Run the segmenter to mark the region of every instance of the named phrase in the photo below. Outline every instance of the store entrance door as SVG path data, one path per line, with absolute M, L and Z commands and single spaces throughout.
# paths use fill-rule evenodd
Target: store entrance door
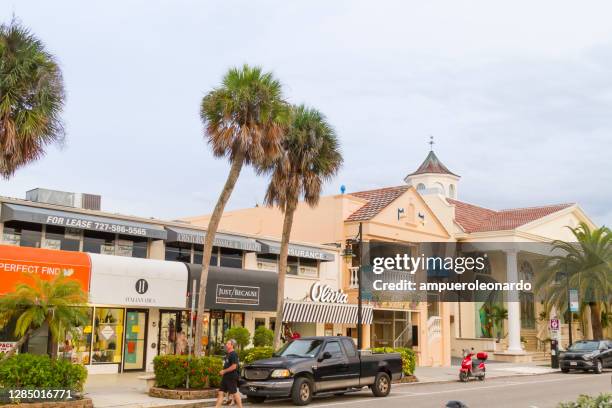
M 223 338 L 224 332 L 226 328 L 224 325 L 224 310 L 212 310 L 210 312 L 209 353 L 214 354 L 220 354 L 223 350 Z
M 139 309 L 127 309 L 126 314 L 124 350 L 123 367 L 123 371 L 140 371 L 145 370 L 146 356 L 146 344 L 148 321 L 148 311 Z

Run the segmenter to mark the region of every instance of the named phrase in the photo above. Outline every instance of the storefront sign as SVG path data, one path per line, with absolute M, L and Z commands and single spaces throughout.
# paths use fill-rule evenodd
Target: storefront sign
M 229 285 L 217 284 L 216 287 L 216 302 L 220 304 L 236 304 L 259 305 L 260 287 L 252 286 Z
M 578 291 L 575 289 L 570 289 L 569 292 L 569 300 L 570 304 L 569 306 L 570 312 L 578 312 L 579 310 L 579 304 Z
M 166 239 L 167 235 L 166 230 L 159 226 L 152 225 L 125 220 L 121 220 L 85 214 L 73 213 L 15 204 L 2 204 L 2 221 L 6 221 L 13 220 L 61 226 L 68 228 L 72 228 L 122 234 L 127 235 L 148 237 L 154 239 Z
M 50 280 L 59 275 L 63 275 L 69 279 L 78 281 L 84 291 L 89 291 L 90 263 L 88 255 L 84 253 L 34 248 L 0 245 L 0 294 L 8 293 L 14 291 L 17 283 L 33 284 L 33 276 L 46 280 Z
M 261 245 L 253 239 L 244 237 L 218 233 L 215 235 L 214 244 L 216 246 L 226 248 L 230 248 L 253 252 L 259 252 L 261 249 Z M 167 242 L 178 242 L 198 244 L 203 245 L 206 235 L 205 231 L 192 230 L 174 227 L 167 227 L 168 235 Z
M 340 290 L 336 290 L 332 289 L 329 285 L 323 285 L 319 282 L 317 282 L 312 285 L 310 292 L 310 297 L 313 302 L 330 303 L 337 303 L 344 304 L 348 303 L 348 295 Z
M 91 288 L 90 293 L 91 303 L 109 305 L 184 308 L 187 289 L 187 269 L 185 264 L 165 261 L 95 254 L 90 254 L 92 267 L 91 276 Z
M 9 352 L 14 346 L 17 343 L 15 342 L 0 342 L 0 354 Z
M 295 245 L 290 244 L 288 248 L 288 255 L 291 256 L 313 259 L 324 261 L 332 261 L 335 259 L 334 255 L 317 248 Z M 271 254 L 280 254 L 280 245 L 281 244 L 269 241 L 259 241 L 262 247 L 261 252 Z

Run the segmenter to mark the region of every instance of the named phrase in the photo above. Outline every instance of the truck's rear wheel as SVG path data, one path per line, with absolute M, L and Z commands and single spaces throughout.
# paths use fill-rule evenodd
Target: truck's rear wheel
M 312 399 L 312 382 L 308 378 L 302 377 L 297 377 L 294 382 L 291 393 L 291 398 L 294 405 L 302 406 L 310 403 Z
M 371 388 L 374 396 L 379 397 L 386 397 L 390 393 L 391 387 L 391 383 L 389 375 L 383 372 L 379 372 L 375 377 L 375 381 Z

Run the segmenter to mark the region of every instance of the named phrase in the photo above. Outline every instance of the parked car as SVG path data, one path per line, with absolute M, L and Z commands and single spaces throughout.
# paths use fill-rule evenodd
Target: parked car
M 368 385 L 375 397 L 383 397 L 389 395 L 392 380 L 400 379 L 402 375 L 402 361 L 399 353 L 369 354 L 358 352 L 351 337 L 330 336 L 328 337 L 306 337 L 292 340 L 283 346 L 272 358 L 257 361 L 243 367 L 239 392 L 247 396 L 248 402 L 261 403 L 267 398 L 285 398 L 290 397 L 295 405 L 307 405 L 315 395 L 332 394 L 342 394 L 353 391 L 357 391 Z
M 600 374 L 604 368 L 612 368 L 612 341 L 608 340 L 582 340 L 576 342 L 569 347 L 567 351 L 560 353 L 559 358 L 559 362 L 562 372 L 567 373 L 571 369 L 577 369 L 587 371 L 592 370 Z

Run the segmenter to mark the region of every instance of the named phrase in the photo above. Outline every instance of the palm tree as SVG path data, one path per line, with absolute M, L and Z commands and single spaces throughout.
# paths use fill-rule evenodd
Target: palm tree
M 0 324 L 2 328 L 10 321 L 16 319 L 14 335 L 20 338 L 11 350 L 4 355 L 3 359 L 7 359 L 17 351 L 28 339 L 36 329 L 47 323 L 53 339 L 59 340 L 62 334 L 88 322 L 87 314 L 84 307 L 87 301 L 87 295 L 81 288 L 78 282 L 66 278 L 62 275 L 58 275 L 51 280 L 43 280 L 36 276 L 33 276 L 34 281 L 32 285 L 21 283 L 17 285 L 15 291 L 0 297 Z
M 203 315 L 209 266 L 215 236 L 226 204 L 232 192 L 243 165 L 251 165 L 258 169 L 265 167 L 279 155 L 282 149 L 281 143 L 284 136 L 284 129 L 288 122 L 288 106 L 282 96 L 281 83 L 270 73 L 264 73 L 261 68 L 244 65 L 243 67 L 230 69 L 223 79 L 221 86 L 213 90 L 203 98 L 201 106 L 201 118 L 205 127 L 205 135 L 216 157 L 226 157 L 231 163 L 230 171 L 222 191 L 209 221 L 203 249 L 203 266 L 201 275 L 197 316 L 195 353 L 200 356 L 202 352 Z
M 64 92 L 61 72 L 53 56 L 46 51 L 43 43 L 17 22 L 14 20 L 9 24 L 0 25 L 0 144 L 1 148 L 0 159 L 0 175 L 7 180 L 19 168 L 43 156 L 47 145 L 63 142 L 64 133 L 60 114 L 64 101 Z
M 504 321 L 508 318 L 508 311 L 501 305 L 494 305 L 491 309 L 491 316 L 496 333 L 496 336 L 499 341 L 502 337 L 503 333 L 503 325 Z
M 318 202 L 324 181 L 328 180 L 337 173 L 343 161 L 336 135 L 333 129 L 327 122 L 325 117 L 318 111 L 301 105 L 293 108 L 291 125 L 287 131 L 285 139 L 283 152 L 275 162 L 271 170 L 271 180 L 266 193 L 265 201 L 267 205 L 277 205 L 284 214 L 281 244 L 279 259 L 279 270 L 277 300 L 276 321 L 274 339 L 274 347 L 278 347 L 280 343 L 284 297 L 284 289 L 287 265 L 288 248 L 294 213 L 301 197 L 309 206 L 315 206 Z
M 549 259 L 543 273 L 536 277 L 535 286 L 537 294 L 543 299 L 548 312 L 554 307 L 559 311 L 566 311 L 568 304 L 568 284 L 570 288 L 576 288 L 581 302 L 589 305 L 592 329 L 594 338 L 599 339 L 603 338 L 601 314 L 602 302 L 606 308 L 610 301 L 610 293 L 612 293 L 612 233 L 608 227 L 602 227 L 592 230 L 586 223 L 581 223 L 577 228 L 570 228 L 577 242 L 566 242 L 557 240 L 553 242 L 553 251 L 562 251 L 563 255 L 554 256 Z M 564 280 L 559 280 L 560 274 L 564 274 Z

